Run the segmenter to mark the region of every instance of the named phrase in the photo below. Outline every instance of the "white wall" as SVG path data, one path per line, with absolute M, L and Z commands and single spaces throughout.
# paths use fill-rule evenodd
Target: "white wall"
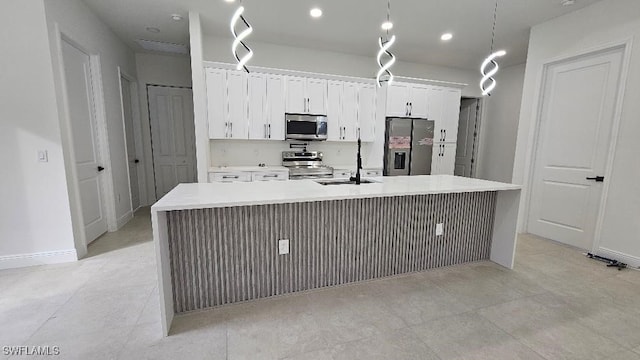
M 374 78 L 378 66 L 374 57 L 368 57 L 256 42 L 251 42 L 250 46 L 254 51 L 254 56 L 251 61 L 251 65 L 264 67 L 367 78 Z M 270 165 L 279 165 L 281 161 L 281 152 L 289 149 L 289 142 L 231 141 L 210 140 L 210 162 L 212 166 L 233 165 L 256 165 L 261 162 Z M 469 84 L 463 90 L 464 96 L 480 96 L 478 84 L 479 72 L 398 61 L 393 69 L 394 75 Z M 347 165 L 355 167 L 355 157 L 356 147 L 355 143 L 321 142 L 310 144 L 309 149 L 324 152 L 326 164 L 333 166 Z M 230 50 L 231 39 L 205 34 L 203 38 L 204 52 L 204 60 L 231 63 L 235 61 Z M 363 159 L 363 166 L 372 168 L 383 167 L 384 129 L 384 117 L 379 117 L 376 126 L 376 139 L 374 143 L 364 143 L 362 147 Z
M 70 261 L 75 259 L 75 252 L 70 207 L 67 191 L 64 162 L 49 45 L 43 1 L 5 0 L 3 7 L 12 11 L 0 11 L 0 42 L 2 49 L 0 60 L 0 160 L 3 168 L 0 184 L 0 268 L 27 265 L 43 262 Z M 49 161 L 45 164 L 37 161 L 37 150 L 48 150 Z M 48 257 L 24 258 L 20 254 L 57 253 Z
M 640 38 L 640 0 L 604 0 L 588 7 L 539 25 L 532 28 L 527 61 L 513 177 L 515 183 L 528 185 L 529 172 L 538 99 L 536 94 L 539 90 L 544 63 L 552 59 L 569 56 L 602 46 L 631 39 L 637 43 Z M 640 49 L 635 43 L 630 58 L 630 66 L 627 79 L 619 133 L 612 175 L 607 181 L 610 188 L 607 201 L 604 205 L 605 215 L 600 242 L 601 247 L 618 252 L 628 261 L 634 260 L 640 265 L 640 189 L 637 182 L 640 177 L 640 164 L 638 158 L 640 151 L 638 114 L 640 114 Z M 523 230 L 523 220 L 521 216 L 520 229 Z
M 489 180 L 505 182 L 511 182 L 512 178 L 518 126 L 524 79 L 525 64 L 502 68 L 495 78 L 498 84 L 492 95 L 482 99 L 484 110 L 482 114 L 480 134 L 476 177 Z
M 141 125 L 143 146 L 144 152 L 143 157 L 143 161 L 146 183 L 146 206 L 155 202 L 155 190 L 151 141 L 151 137 L 147 91 L 147 85 L 161 85 L 183 87 L 191 87 L 191 70 L 189 57 L 146 53 L 136 53 L 135 55 L 137 70 L 137 77 L 141 108 Z
M 129 182 L 120 93 L 118 67 L 131 76 L 136 76 L 135 58 L 132 50 L 123 42 L 80 0 L 45 0 L 45 5 L 52 52 L 53 67 L 56 78 L 58 96 L 62 96 L 61 73 L 59 64 L 60 60 L 57 42 L 56 23 L 63 34 L 82 46 L 93 55 L 98 54 L 100 58 L 102 81 L 102 92 L 105 106 L 104 111 L 107 123 L 108 137 L 110 152 L 110 163 L 106 166 L 110 172 L 114 194 L 113 205 L 117 221 L 121 226 L 131 215 Z M 63 101 L 59 98 L 59 106 Z M 116 229 L 110 226 L 111 231 Z

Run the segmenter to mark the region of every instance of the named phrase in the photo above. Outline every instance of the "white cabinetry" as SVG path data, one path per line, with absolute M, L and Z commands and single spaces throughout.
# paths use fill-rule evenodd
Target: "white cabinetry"
M 454 175 L 455 166 L 456 150 L 456 143 L 434 143 L 433 148 L 433 153 L 431 171 L 431 175 Z
M 249 139 L 261 139 L 284 140 L 284 85 L 282 76 L 267 74 L 253 73 L 248 75 L 248 87 L 249 91 L 248 98 L 249 130 Z
M 289 173 L 286 168 L 278 167 L 267 168 L 261 167 L 231 167 L 227 168 L 221 168 L 211 169 L 209 172 L 209 182 L 241 182 L 264 181 L 283 181 L 289 179 Z
M 286 76 L 286 113 L 302 114 L 323 115 L 327 114 L 327 109 L 326 105 L 327 99 L 327 81 L 321 79 L 307 78 L 292 76 Z
M 209 135 L 211 139 L 227 139 L 231 138 L 244 139 L 248 139 L 248 129 L 247 106 L 246 102 L 247 94 L 247 78 L 245 73 L 240 71 L 217 69 L 207 69 L 205 74 L 206 78 L 208 111 Z
M 327 114 L 328 122 L 328 140 L 337 141 L 356 141 L 360 135 L 362 141 L 367 142 L 374 141 L 375 130 L 376 104 L 376 91 L 374 85 L 339 81 L 328 81 L 328 110 Z
M 403 83 L 395 82 L 388 86 L 387 93 L 387 107 L 386 115 L 389 117 L 428 118 L 428 106 L 429 86 L 420 84 Z
M 433 102 L 433 107 L 437 110 L 432 112 L 431 116 L 428 118 L 435 120 L 434 142 L 457 143 L 457 137 L 459 118 L 461 95 L 461 91 L 457 89 L 449 89 L 445 88 L 434 90 L 437 95 L 430 97 L 435 99 Z

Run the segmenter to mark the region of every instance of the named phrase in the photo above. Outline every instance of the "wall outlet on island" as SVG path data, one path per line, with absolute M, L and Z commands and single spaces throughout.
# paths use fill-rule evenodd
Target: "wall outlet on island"
M 443 225 L 443 223 L 439 223 L 437 224 L 436 225 L 436 236 L 442 236 L 444 232 Z
M 278 247 L 279 255 L 282 255 L 289 254 L 289 240 L 287 239 L 280 239 L 278 243 Z

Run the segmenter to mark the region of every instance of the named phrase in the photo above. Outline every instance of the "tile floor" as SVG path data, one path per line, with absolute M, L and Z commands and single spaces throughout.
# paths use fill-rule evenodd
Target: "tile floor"
M 155 263 L 148 209 L 144 209 L 119 232 L 106 235 L 90 246 L 90 257 L 76 263 L 0 271 L 0 345 L 59 345 L 61 353 L 56 359 L 490 359 L 640 359 L 640 272 L 629 270 L 619 272 L 582 256 L 581 251 L 531 236 L 520 236 L 515 271 L 509 271 L 489 262 L 476 263 L 253 302 L 176 317 L 170 338 L 161 338 Z

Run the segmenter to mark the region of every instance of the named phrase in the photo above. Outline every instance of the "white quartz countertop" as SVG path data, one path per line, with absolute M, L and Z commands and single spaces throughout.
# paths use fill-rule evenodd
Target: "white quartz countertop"
M 377 183 L 356 185 L 321 185 L 312 180 L 273 181 L 235 183 L 204 183 L 180 184 L 152 206 L 152 211 L 161 211 L 238 206 L 317 201 L 394 196 L 432 194 L 518 190 L 522 186 L 511 184 L 446 175 L 436 175 L 432 176 L 404 176 L 376 178 Z

